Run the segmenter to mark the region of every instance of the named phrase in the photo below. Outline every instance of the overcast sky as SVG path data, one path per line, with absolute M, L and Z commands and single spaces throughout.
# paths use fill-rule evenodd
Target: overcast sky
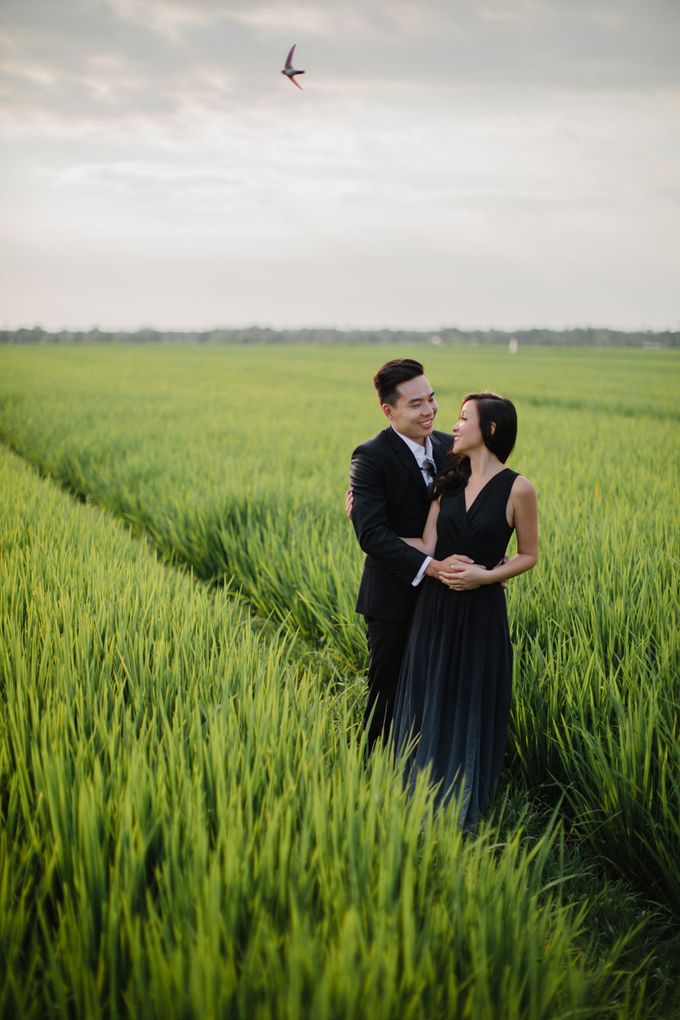
M 239 325 L 433 328 L 600 325 L 621 328 L 680 329 L 680 0 L 300 0 L 3 0 L 0 6 L 2 162 L 0 298 L 2 326 L 205 328 Z M 293 42 L 303 92 L 278 73 Z

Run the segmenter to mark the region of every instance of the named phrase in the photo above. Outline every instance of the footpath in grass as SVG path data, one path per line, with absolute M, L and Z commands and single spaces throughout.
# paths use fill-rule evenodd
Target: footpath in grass
M 680 912 L 680 721 L 678 678 L 680 616 L 674 576 L 680 521 L 673 470 L 678 450 L 672 382 L 680 361 L 666 352 L 646 359 L 640 352 L 531 352 L 518 361 L 489 352 L 430 352 L 433 371 L 462 388 L 483 382 L 518 397 L 521 441 L 512 463 L 535 479 L 540 499 L 543 554 L 536 571 L 511 583 L 508 595 L 516 668 L 507 768 L 510 776 L 560 807 L 593 856 L 652 898 Z M 361 559 L 341 506 L 352 435 L 358 440 L 377 428 L 367 371 L 383 352 L 295 350 L 98 349 L 1 352 L 9 370 L 0 383 L 0 432 L 15 449 L 81 497 L 96 501 L 149 537 L 165 558 L 186 564 L 206 581 L 229 582 L 260 616 L 279 622 L 291 639 L 300 637 L 346 674 L 363 669 L 366 643 L 352 607 Z M 630 456 L 631 415 L 639 447 L 664 450 L 669 471 L 659 472 L 653 459 Z M 442 417 L 453 396 L 442 390 Z
M 18 1017 L 193 1016 L 373 1018 L 410 1016 L 560 1018 L 578 1014 L 625 1018 L 659 1015 L 671 1006 L 669 951 L 659 940 L 661 917 L 640 916 L 640 902 L 621 884 L 602 882 L 568 849 L 557 823 L 529 810 L 516 790 L 472 839 L 461 839 L 451 812 L 434 814 L 425 783 L 407 800 L 389 756 L 378 752 L 364 768 L 352 691 L 320 686 L 315 672 L 297 661 L 286 639 L 257 634 L 239 606 L 159 562 L 152 549 L 97 509 L 77 504 L 4 450 L 0 454 L 2 572 L 0 576 L 0 897 L 0 1013 Z

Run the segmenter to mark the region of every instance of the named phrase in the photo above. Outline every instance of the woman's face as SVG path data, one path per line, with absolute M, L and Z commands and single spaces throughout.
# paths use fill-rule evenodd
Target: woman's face
M 478 448 L 483 442 L 479 421 L 478 410 L 475 401 L 467 401 L 461 408 L 459 419 L 453 427 L 454 444 L 453 449 L 455 454 L 469 454 L 471 450 Z

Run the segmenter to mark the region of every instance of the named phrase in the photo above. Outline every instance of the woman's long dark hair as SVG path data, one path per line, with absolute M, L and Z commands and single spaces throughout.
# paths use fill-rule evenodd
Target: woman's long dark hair
M 477 407 L 480 429 L 484 444 L 503 464 L 507 460 L 515 444 L 517 432 L 517 415 L 514 405 L 510 400 L 492 392 L 471 393 L 464 397 L 461 407 L 468 401 L 474 401 Z M 454 491 L 464 486 L 469 478 L 471 470 L 469 457 L 463 454 L 456 454 L 452 449 L 448 454 L 443 467 L 437 477 L 433 491 L 433 498 L 445 493 Z

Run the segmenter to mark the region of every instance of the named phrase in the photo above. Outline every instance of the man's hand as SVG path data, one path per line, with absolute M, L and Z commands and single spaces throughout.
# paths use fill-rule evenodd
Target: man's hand
M 345 500 L 345 510 L 347 517 L 351 520 L 352 515 L 354 498 L 352 489 L 348 489 L 346 493 Z
M 432 559 L 425 571 L 426 575 L 443 581 L 447 583 L 444 579 L 446 577 L 451 577 L 453 569 L 456 565 L 473 564 L 473 560 L 466 556 L 461 554 L 454 554 L 447 557 L 443 560 L 438 560 Z

